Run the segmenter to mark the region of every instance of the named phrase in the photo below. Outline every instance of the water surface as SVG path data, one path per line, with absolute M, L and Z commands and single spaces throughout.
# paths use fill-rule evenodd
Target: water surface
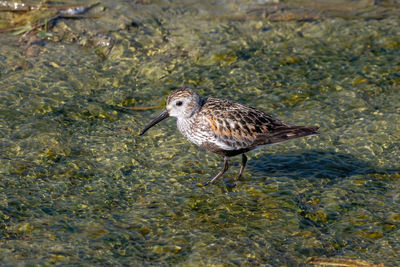
M 19 37 L 9 33 L 0 35 L 0 140 L 1 144 L 0 215 L 0 258 L 4 265 L 114 265 L 254 266 L 269 264 L 273 266 L 305 265 L 311 258 L 342 259 L 392 266 L 400 265 L 400 33 L 398 1 L 378 1 L 375 5 L 367 1 L 337 2 L 290 2 L 276 13 L 267 1 L 219 1 L 203 3 L 192 1 L 103 1 L 89 13 L 97 16 L 76 20 L 59 19 L 34 55 L 26 54 L 26 45 L 18 42 Z M 202 95 L 227 98 L 253 106 L 290 123 L 321 126 L 321 136 L 300 139 L 248 153 L 249 161 L 242 180 L 233 188 L 232 183 L 239 169 L 240 157 L 231 158 L 229 170 L 217 184 L 203 188 L 197 185 L 211 179 L 223 165 L 219 156 L 198 149 L 178 133 L 173 117 L 159 124 L 142 137 L 137 134 L 161 110 L 170 91 L 182 86 L 192 87 Z M 99 36 L 116 42 L 107 56 L 83 42 Z M 126 106 L 155 108 L 146 111 L 120 109 Z

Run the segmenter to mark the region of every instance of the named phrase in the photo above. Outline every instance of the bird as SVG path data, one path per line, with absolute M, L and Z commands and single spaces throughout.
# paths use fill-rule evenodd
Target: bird
M 238 103 L 230 100 L 210 97 L 206 98 L 202 98 L 193 90 L 189 88 L 180 88 L 170 93 L 167 98 L 166 107 L 156 118 L 146 125 L 139 135 L 142 136 L 152 127 L 163 120 L 169 117 L 176 117 L 177 121 L 177 126 L 182 135 L 196 145 L 206 150 L 217 154 L 223 156 L 224 161 L 222 169 L 209 181 L 202 185 L 205 186 L 213 183 L 228 170 L 228 158 L 242 154 L 242 160 L 241 165 L 237 179 L 240 179 L 246 166 L 247 160 L 245 153 L 261 146 L 279 143 L 292 139 L 301 137 L 317 135 L 319 126 L 300 126 L 283 122 L 255 108 Z

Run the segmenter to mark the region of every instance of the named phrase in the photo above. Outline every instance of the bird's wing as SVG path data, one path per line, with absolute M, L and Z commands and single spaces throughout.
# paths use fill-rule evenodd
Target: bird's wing
M 293 127 L 254 108 L 230 101 L 221 99 L 216 99 L 212 98 L 207 100 L 200 111 L 201 114 L 208 122 L 210 132 L 214 134 L 215 138 L 219 144 L 226 144 L 225 149 L 229 147 L 229 150 L 235 150 L 255 147 L 262 144 L 274 143 L 276 138 L 273 138 L 278 132 Z M 272 140 L 266 140 L 269 135 Z

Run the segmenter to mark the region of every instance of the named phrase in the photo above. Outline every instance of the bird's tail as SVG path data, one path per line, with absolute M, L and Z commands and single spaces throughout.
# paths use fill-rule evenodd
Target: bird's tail
M 308 136 L 311 136 L 319 134 L 318 131 L 319 127 L 317 126 L 307 127 L 309 126 L 298 126 L 292 125 L 294 126 L 286 126 L 281 128 L 283 129 L 275 129 L 274 133 L 268 135 L 268 143 L 271 143 L 270 144 L 283 142 L 291 139 Z

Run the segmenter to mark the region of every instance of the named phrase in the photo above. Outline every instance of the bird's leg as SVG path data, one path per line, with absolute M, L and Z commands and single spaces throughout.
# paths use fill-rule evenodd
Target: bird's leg
M 225 156 L 224 159 L 224 163 L 223 167 L 219 173 L 212 179 L 208 182 L 204 183 L 203 186 L 204 186 L 214 183 L 216 179 L 217 179 L 225 173 L 225 172 L 228 168 L 228 157 Z
M 242 163 L 239 173 L 237 180 L 239 180 L 240 179 L 245 168 L 247 162 L 247 158 L 245 154 L 242 154 Z

